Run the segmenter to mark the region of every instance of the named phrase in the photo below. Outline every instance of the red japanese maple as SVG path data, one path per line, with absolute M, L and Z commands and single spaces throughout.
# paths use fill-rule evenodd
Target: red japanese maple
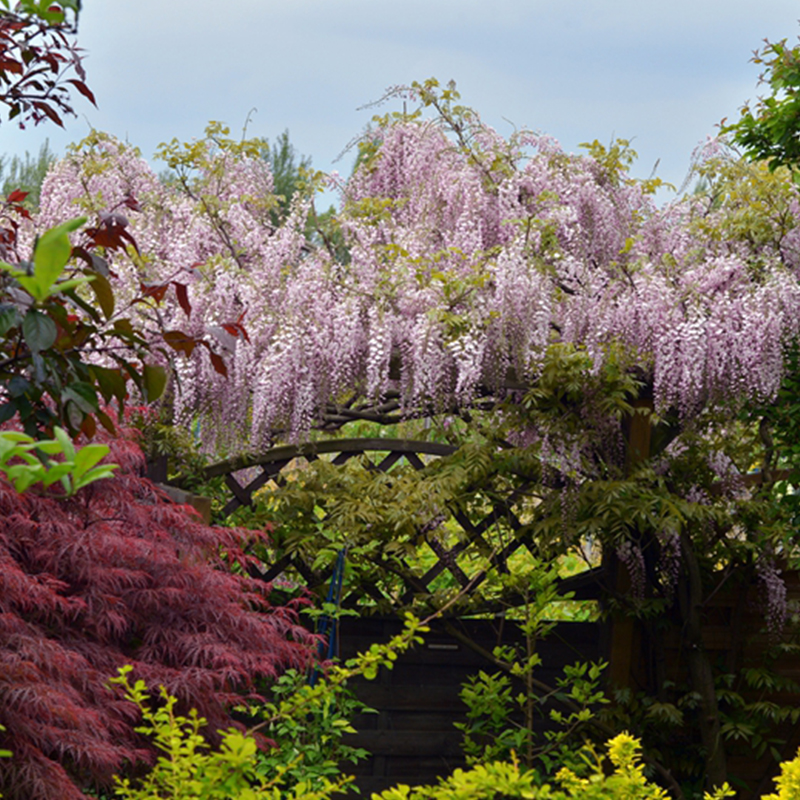
M 162 685 L 209 720 L 208 732 L 231 726 L 230 707 L 245 696 L 256 697 L 259 680 L 273 677 L 283 669 L 308 663 L 310 635 L 298 624 L 295 609 L 269 605 L 266 585 L 247 576 L 246 544 L 263 533 L 205 526 L 192 519 L 186 508 L 170 503 L 149 481 L 138 476 L 142 456 L 134 442 L 124 438 L 112 442 L 111 458 L 123 466 L 114 478 L 93 484 L 71 499 L 27 493 L 21 496 L 0 480 L 0 723 L 7 729 L 0 736 L 0 746 L 13 750 L 13 757 L 0 761 L 0 790 L 5 798 L 67 799 L 84 797 L 84 789 L 109 783 L 114 772 L 152 755 L 135 732 L 136 711 L 109 688 L 106 681 L 125 663 L 134 664 L 134 674 L 153 686 Z

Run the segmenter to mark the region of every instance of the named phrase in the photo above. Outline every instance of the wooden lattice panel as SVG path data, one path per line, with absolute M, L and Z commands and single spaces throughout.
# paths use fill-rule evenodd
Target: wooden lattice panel
M 433 583 L 444 577 L 463 590 L 472 591 L 485 580 L 490 569 L 506 572 L 509 558 L 523 546 L 535 553 L 535 547 L 515 512 L 515 506 L 524 494 L 524 485 L 508 493 L 508 498 L 494 501 L 482 520 L 471 519 L 462 509 L 451 509 L 451 518 L 462 532 L 455 544 L 448 546 L 439 538 L 420 531 L 436 559 L 434 565 L 421 569 L 396 556 L 391 561 L 376 555 L 373 565 L 381 572 L 402 584 L 402 590 L 389 597 L 384 586 L 364 581 L 349 587 L 350 595 L 344 605 L 357 606 L 366 595 L 384 606 L 401 607 L 409 605 L 415 597 L 431 594 Z M 420 471 L 430 459 L 449 455 L 457 450 L 453 446 L 432 442 L 379 438 L 374 439 L 343 439 L 278 447 L 259 456 L 235 458 L 206 468 L 206 478 L 223 476 L 232 496 L 221 513 L 227 517 L 240 507 L 250 505 L 254 494 L 271 480 L 281 485 L 281 471 L 301 457 L 310 462 L 326 456 L 333 464 L 340 465 L 357 456 L 369 467 L 385 473 L 403 462 Z M 332 568 L 316 571 L 296 552 L 279 553 L 262 578 L 271 581 L 290 571 L 300 576 L 309 588 L 318 589 L 330 581 Z M 502 547 L 492 546 L 486 539 L 488 533 L 501 520 L 512 533 Z M 470 557 L 479 552 L 490 554 L 479 569 L 470 568 Z M 243 473 L 249 477 L 241 479 Z

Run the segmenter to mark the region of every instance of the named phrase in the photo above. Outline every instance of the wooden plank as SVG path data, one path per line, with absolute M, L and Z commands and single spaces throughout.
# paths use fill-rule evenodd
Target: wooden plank
M 227 474 L 225 477 L 225 483 L 231 491 L 239 505 L 250 505 L 250 493 L 236 481 L 232 474 Z
M 452 731 L 432 730 L 375 730 L 348 735 L 346 741 L 353 746 L 367 748 L 374 756 L 401 757 L 411 757 L 418 758 L 435 754 L 437 758 L 461 758 L 461 733 L 453 728 Z
M 358 699 L 370 707 L 393 712 L 414 711 L 427 708 L 434 715 L 446 710 L 462 715 L 466 707 L 459 698 L 460 684 L 455 684 L 451 692 L 443 692 L 441 686 L 425 684 L 396 684 L 384 685 L 369 683 L 350 685 Z

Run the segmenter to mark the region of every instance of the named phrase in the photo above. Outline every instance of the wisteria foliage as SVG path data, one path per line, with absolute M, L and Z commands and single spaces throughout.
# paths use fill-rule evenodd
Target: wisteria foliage
M 601 148 L 586 156 L 568 155 L 549 137 L 519 132 L 505 139 L 471 112 L 445 105 L 447 112 L 432 119 L 416 114 L 386 118 L 368 134 L 359 168 L 341 189 L 340 225 L 347 245 L 347 260 L 305 236 L 314 205 L 308 193 L 296 197 L 287 220 L 277 229 L 270 223 L 272 180 L 267 161 L 242 145 L 233 145 L 218 125 L 202 141 L 164 149 L 182 179 L 163 183 L 132 146 L 95 133 L 53 168 L 43 186 L 39 230 L 81 213 L 114 214 L 133 195 L 141 210 L 126 214 L 141 253 L 115 258 L 116 288 L 121 300 L 134 297 L 142 284 L 188 283 L 191 315 L 177 302 L 164 302 L 159 310 L 165 327 L 211 338 L 227 350 L 228 377 L 220 376 L 200 349 L 178 361 L 174 397 L 179 420 L 200 415 L 207 446 L 224 450 L 267 445 L 278 435 L 309 430 L 326 407 L 359 395 L 378 399 L 389 390 L 399 391 L 406 409 L 426 403 L 469 403 L 478 393 L 534 380 L 546 347 L 559 341 L 584 347 L 599 368 L 612 344 L 652 387 L 657 410 L 674 408 L 686 416 L 711 403 L 772 398 L 782 378 L 783 344 L 798 333 L 800 242 L 797 200 L 788 199 L 779 231 L 758 238 L 725 230 L 736 201 L 706 191 L 657 207 L 647 182 L 636 181 Z M 241 319 L 250 337 L 233 336 L 223 323 Z M 701 156 L 700 163 L 721 163 L 714 154 Z

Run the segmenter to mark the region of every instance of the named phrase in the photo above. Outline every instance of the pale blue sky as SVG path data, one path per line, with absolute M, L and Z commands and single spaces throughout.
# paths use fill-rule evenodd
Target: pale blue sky
M 375 112 L 355 109 L 381 96 L 388 86 L 436 76 L 443 83 L 454 77 L 465 101 L 504 134 L 515 125 L 552 134 L 569 152 L 588 139 L 631 138 L 641 157 L 636 173 L 646 176 L 660 158 L 659 175 L 677 184 L 684 179 L 692 151 L 724 116 L 735 117 L 742 102 L 755 96 L 758 68 L 748 60 L 764 37 L 797 39 L 800 4 L 790 0 L 743 0 L 672 0 L 668 3 L 648 0 L 404 0 L 226 0 L 85 0 L 78 40 L 87 52 L 87 81 L 97 97 L 99 110 L 77 96 L 78 119 L 68 119 L 65 133 L 48 124 L 22 132 L 6 122 L 0 128 L 0 153 L 35 151 L 47 135 L 57 151 L 87 133 L 89 124 L 137 144 L 148 159 L 160 141 L 201 136 L 208 119 L 223 120 L 237 133 L 254 107 L 248 134 L 274 137 L 286 127 L 299 151 L 312 156 L 316 168 L 349 173 L 350 157 L 335 165 L 334 159 Z

